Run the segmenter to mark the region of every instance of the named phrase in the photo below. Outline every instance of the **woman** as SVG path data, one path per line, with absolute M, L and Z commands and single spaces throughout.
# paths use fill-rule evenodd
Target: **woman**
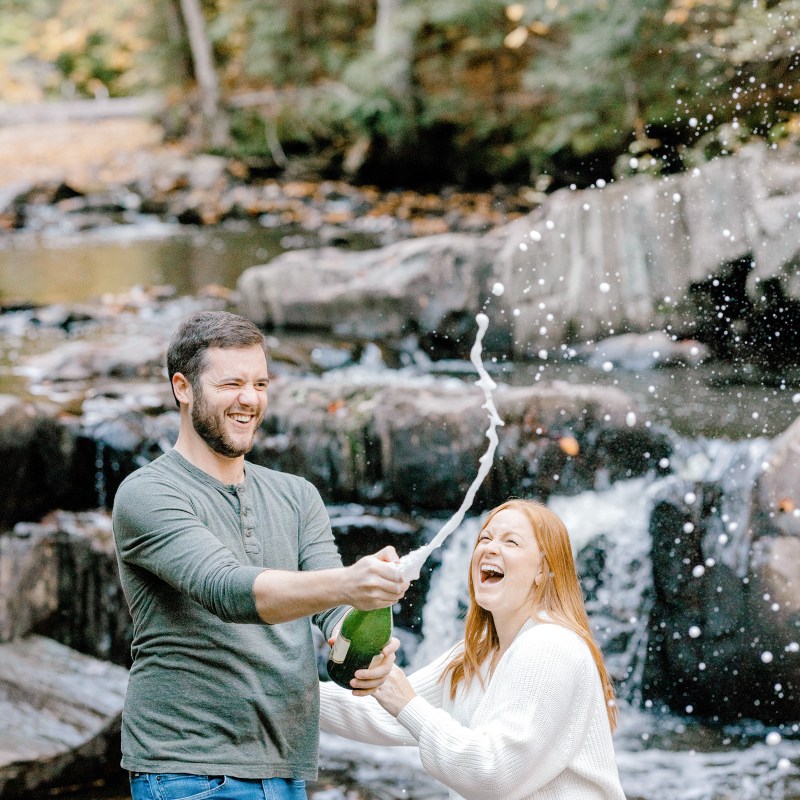
M 591 635 L 567 532 L 561 520 L 546 507 L 530 501 L 510 500 L 491 511 L 479 534 L 471 559 L 469 578 L 470 601 L 464 641 L 408 679 L 396 665 L 374 694 L 377 704 L 329 683 L 322 684 L 321 729 L 369 743 L 418 745 L 425 771 L 449 787 L 451 797 L 471 800 L 624 800 L 614 757 L 611 735 L 617 716 L 614 693 L 599 650 Z

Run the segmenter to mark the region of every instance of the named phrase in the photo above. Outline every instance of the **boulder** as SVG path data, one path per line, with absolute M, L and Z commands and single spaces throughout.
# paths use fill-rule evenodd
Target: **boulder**
M 85 502 L 87 496 L 79 490 L 80 476 L 75 472 L 77 442 L 73 430 L 60 419 L 55 409 L 43 404 L 27 402 L 11 395 L 0 395 L 0 483 L 3 487 L 0 503 L 0 530 L 10 527 L 19 520 L 36 520 L 55 507 L 73 508 Z
M 800 273 L 797 264 L 800 218 L 797 213 L 800 160 L 791 148 L 775 151 L 753 144 L 734 157 L 716 159 L 688 172 L 655 180 L 642 176 L 583 191 L 560 190 L 550 195 L 538 209 L 507 227 L 504 246 L 495 263 L 494 276 L 507 290 L 499 302 L 512 317 L 514 352 L 521 357 L 566 342 L 600 339 L 616 332 L 672 327 L 691 331 L 692 308 L 684 301 L 691 286 L 714 278 L 726 265 L 747 258 L 746 288 L 754 301 L 760 297 L 759 284 L 777 277 L 788 297 L 800 298 Z
M 109 514 L 100 510 L 74 513 L 58 511 L 50 514 L 40 523 L 18 523 L 13 532 L 0 534 L 0 642 L 7 642 L 34 633 L 45 635 L 80 652 L 127 666 L 130 662 L 131 619 L 119 583 Z
M 477 473 L 479 458 L 486 451 L 488 419 L 481 390 L 457 379 L 400 378 L 395 376 L 362 384 L 345 377 L 327 380 L 307 379 L 275 384 L 262 428 L 266 436 L 259 439 L 250 458 L 257 462 L 308 477 L 330 502 L 394 503 L 405 509 L 455 510 Z M 493 399 L 506 425 L 498 431 L 500 441 L 493 466 L 476 499 L 477 506 L 489 507 L 515 493 L 547 497 L 551 492 L 572 493 L 655 470 L 671 448 L 665 435 L 642 424 L 632 401 L 619 390 L 557 383 L 548 386 L 500 387 Z
M 338 335 L 371 339 L 390 339 L 413 333 L 440 347 L 469 351 L 475 326 L 474 318 L 490 295 L 492 286 L 492 263 L 502 242 L 495 236 L 477 237 L 464 234 L 443 234 L 399 242 L 380 249 L 352 252 L 331 248 L 301 250 L 285 253 L 265 265 L 250 268 L 241 275 L 237 285 L 240 312 L 262 326 L 275 327 L 325 329 Z M 491 336 L 500 336 L 499 329 L 490 331 Z
M 118 773 L 120 756 L 119 739 L 121 716 L 128 676 L 126 669 L 79 653 L 46 637 L 31 636 L 0 644 L 0 749 L 0 798 L 19 798 L 54 786 L 88 784 L 100 775 Z
M 614 367 L 632 371 L 644 371 L 656 368 L 669 368 L 679 366 L 697 366 L 709 357 L 708 347 L 695 340 L 678 340 L 662 331 L 652 331 L 647 333 L 637 334 L 632 333 L 612 336 L 595 343 L 575 348 L 580 357 L 586 360 L 588 364 L 597 369 L 603 369 L 608 363 Z
M 123 341 L 102 343 L 86 340 L 77 340 L 66 342 L 47 352 L 26 358 L 26 370 L 34 380 L 52 382 L 85 380 L 101 376 L 110 376 L 122 378 L 160 377 L 163 372 L 164 355 L 167 344 L 167 333 L 160 335 L 145 336 L 141 335 L 125 337 Z
M 724 464 L 714 465 L 719 477 L 710 476 L 698 483 L 675 478 L 656 500 L 651 519 L 654 601 L 649 623 L 649 637 L 643 683 L 644 698 L 667 703 L 677 713 L 692 713 L 724 722 L 755 718 L 771 725 L 800 717 L 800 516 L 797 488 L 800 483 L 800 420 L 774 441 L 744 442 Z
M 323 378 L 299 378 L 283 374 L 274 376 L 267 411 L 249 459 L 256 463 L 307 477 L 330 503 L 395 504 L 405 510 L 451 511 L 457 508 L 478 470 L 480 456 L 486 451 L 488 422 L 482 391 L 466 381 L 387 371 L 364 377 L 363 373 L 333 372 Z M 555 382 L 550 385 L 498 388 L 494 400 L 504 421 L 494 464 L 475 502 L 487 506 L 520 492 L 545 498 L 553 492 L 568 494 L 664 468 L 660 465 L 671 449 L 667 435 L 643 422 L 633 401 L 620 390 Z M 152 409 L 130 409 L 82 428 L 79 439 L 85 494 L 90 492 L 96 506 L 110 507 L 119 483 L 131 472 L 169 449 L 177 436 L 177 412 L 152 413 Z
M 778 357 L 771 346 L 777 333 L 781 342 L 794 343 L 800 311 L 800 219 L 796 212 L 800 159 L 790 150 L 773 151 L 754 144 L 733 157 L 716 159 L 692 171 L 655 180 L 642 176 L 583 191 L 561 190 L 549 195 L 534 212 L 484 235 L 448 234 L 428 236 L 358 253 L 329 248 L 293 251 L 243 273 L 238 282 L 240 311 L 261 325 L 325 330 L 349 336 L 389 339 L 418 332 L 422 346 L 437 357 L 467 354 L 474 315 L 484 310 L 492 320 L 486 344 L 491 351 L 528 359 L 567 344 L 603 339 L 620 333 L 662 329 L 681 338 L 700 338 L 718 354 L 726 356 L 725 339 L 732 340 L 736 352 L 764 361 L 771 369 L 793 354 L 788 346 Z M 710 297 L 713 315 L 703 316 Z

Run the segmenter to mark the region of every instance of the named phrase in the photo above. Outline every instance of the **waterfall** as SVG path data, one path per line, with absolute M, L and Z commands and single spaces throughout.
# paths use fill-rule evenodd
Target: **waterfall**
M 471 517 L 464 520 L 444 543 L 441 564 L 432 577 L 422 616 L 422 640 L 413 657 L 410 671 L 420 668 L 440 655 L 463 637 L 463 616 L 468 604 L 467 576 L 471 555 L 480 526 L 480 518 Z
M 657 500 L 667 494 L 693 502 L 691 486 L 715 483 L 722 489 L 712 526 L 719 559 L 745 570 L 749 542 L 750 490 L 761 469 L 768 442 L 765 438 L 737 441 L 675 439 L 671 462 L 672 474 L 665 477 L 649 476 L 616 483 L 601 491 L 588 491 L 572 496 L 552 496 L 547 505 L 564 520 L 579 563 L 587 553 L 602 552 L 600 580 L 590 586 L 586 575 L 587 612 L 620 696 L 621 722 L 615 736 L 616 754 L 626 794 L 651 800 L 723 800 L 734 796 L 741 800 L 782 800 L 800 795 L 800 772 L 796 765 L 798 725 L 782 728 L 780 734 L 757 722 L 723 729 L 709 728 L 695 720 L 658 709 L 641 707 L 640 689 L 652 592 L 650 514 Z M 463 635 L 463 615 L 468 601 L 467 574 L 470 557 L 482 517 L 470 517 L 444 543 L 441 564 L 432 577 L 423 615 L 422 638 L 409 671 L 430 662 Z

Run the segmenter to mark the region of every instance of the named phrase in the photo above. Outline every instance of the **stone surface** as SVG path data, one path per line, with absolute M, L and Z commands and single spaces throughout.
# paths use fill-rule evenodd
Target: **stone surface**
M 43 634 L 80 652 L 127 666 L 130 662 L 131 619 L 120 587 L 112 540 L 110 515 L 102 511 L 72 513 L 60 511 L 51 513 L 39 523 L 18 523 L 14 531 L 0 535 L 0 642 L 7 642 L 34 633 Z
M 256 443 L 252 456 L 254 461 L 307 476 L 330 502 L 394 503 L 405 509 L 456 510 L 477 473 L 480 456 L 486 451 L 488 421 L 480 389 L 458 380 L 390 380 L 359 384 L 345 378 L 341 381 L 307 379 L 275 384 L 263 428 L 267 435 Z M 634 404 L 623 392 L 558 383 L 550 386 L 504 387 L 493 399 L 506 425 L 498 431 L 500 442 L 492 468 L 476 498 L 475 506 L 487 508 L 517 493 L 547 497 L 551 492 L 570 493 L 654 470 L 670 448 L 665 436 L 638 423 Z
M 119 728 L 128 675 L 126 669 L 80 654 L 45 637 L 31 636 L 0 645 L 0 758 L 0 798 L 24 797 L 53 785 L 87 782 L 99 776 L 119 769 Z
M 685 298 L 691 284 L 706 281 L 725 264 L 747 257 L 754 265 L 746 278 L 750 295 L 755 300 L 759 282 L 777 276 L 788 297 L 800 297 L 800 277 L 796 261 L 800 247 L 797 182 L 800 175 L 800 159 L 793 149 L 775 152 L 754 144 L 734 157 L 716 159 L 695 170 L 657 180 L 638 177 L 588 191 L 561 190 L 553 194 L 534 212 L 507 227 L 506 244 L 496 263 L 495 277 L 505 285 L 506 315 L 513 305 L 520 312 L 513 319 L 514 351 L 521 356 L 563 341 L 585 341 L 628 329 L 645 330 L 671 323 L 680 329 L 688 326 Z
M 76 440 L 72 432 L 58 417 L 55 409 L 45 405 L 30 403 L 9 395 L 0 395 L 0 485 L 4 486 L 0 499 L 0 530 L 9 527 L 19 520 L 36 520 L 51 509 L 59 506 L 72 507 L 86 499 L 77 488 L 79 477 L 74 472 Z
M 352 336 L 395 338 L 409 332 L 421 333 L 421 343 L 440 355 L 468 353 L 472 319 L 482 309 L 491 317 L 489 348 L 527 359 L 558 346 L 601 339 L 621 332 L 667 329 L 682 337 L 706 338 L 722 356 L 747 348 L 725 347 L 725 338 L 735 340 L 737 325 L 747 327 L 745 342 L 756 346 L 758 357 L 772 368 L 788 358 L 796 340 L 795 321 L 800 319 L 800 218 L 797 213 L 800 158 L 792 149 L 774 152 L 753 144 L 734 157 L 716 159 L 691 172 L 655 180 L 643 176 L 584 191 L 557 190 L 526 216 L 483 235 L 442 234 L 357 253 L 328 248 L 293 251 L 243 273 L 238 284 L 240 311 L 262 325 L 317 328 Z M 784 346 L 782 355 L 772 352 L 776 329 Z M 713 314 L 705 319 L 703 304 L 710 301 Z
M 719 470 L 719 479 L 696 483 L 675 479 L 656 501 L 651 519 L 654 601 L 650 616 L 647 660 L 643 682 L 643 696 L 665 701 L 675 712 L 684 713 L 688 706 L 695 714 L 725 722 L 749 718 L 775 724 L 800 717 L 800 582 L 797 577 L 800 560 L 800 514 L 797 510 L 797 487 L 800 483 L 800 424 L 796 423 L 774 441 L 742 445 L 738 455 Z
M 241 312 L 260 325 L 327 329 L 339 335 L 369 338 L 395 338 L 411 333 L 436 342 L 439 348 L 453 347 L 462 339 L 459 350 L 468 350 L 475 330 L 474 317 L 491 292 L 492 263 L 501 241 L 493 236 L 476 237 L 465 234 L 443 234 L 400 242 L 375 250 L 349 252 L 333 248 L 294 251 L 283 254 L 268 264 L 246 270 L 237 284 Z

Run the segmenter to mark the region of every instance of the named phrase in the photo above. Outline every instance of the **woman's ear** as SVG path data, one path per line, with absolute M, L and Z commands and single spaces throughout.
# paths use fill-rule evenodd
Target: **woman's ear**
M 538 587 L 543 582 L 544 576 L 544 571 L 547 567 L 547 563 L 543 552 L 542 554 L 537 573 L 534 579 L 534 585 Z

